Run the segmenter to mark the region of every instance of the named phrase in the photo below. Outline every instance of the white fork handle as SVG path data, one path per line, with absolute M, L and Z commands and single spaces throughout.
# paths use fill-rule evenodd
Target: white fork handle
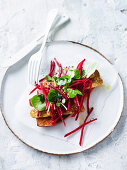
M 44 36 L 45 35 L 40 34 L 37 38 L 24 47 L 10 58 L 6 62 L 2 63 L 2 66 L 0 63 L 0 67 L 2 68 L 5 68 L 10 66 L 16 63 L 26 56 L 27 55 L 36 47 L 42 43 Z M 51 28 L 50 32 L 51 30 L 51 34 L 52 33 L 56 31 L 58 29 L 63 25 L 68 22 L 69 22 L 70 18 L 67 16 L 63 16 L 58 23 L 58 25 L 57 23 L 55 28 L 55 26 Z
M 58 11 L 57 9 L 54 9 L 50 11 L 47 19 L 46 29 L 45 34 L 42 45 L 40 49 L 40 52 L 41 54 L 45 46 L 45 44 L 47 40 L 49 32 L 55 19 L 57 15 Z

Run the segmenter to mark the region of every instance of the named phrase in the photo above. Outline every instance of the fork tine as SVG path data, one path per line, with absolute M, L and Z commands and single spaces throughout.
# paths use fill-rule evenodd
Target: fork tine
M 30 84 L 31 82 L 31 74 L 32 62 L 32 58 L 30 58 L 28 65 L 28 80 Z
M 34 82 L 35 80 L 37 84 L 38 82 L 37 76 L 38 70 L 38 58 L 36 58 L 35 61 L 35 65 L 34 78 Z
M 41 60 L 38 60 L 38 64 L 37 71 L 37 75 L 36 76 L 38 84 L 39 82 L 39 78 L 40 68 L 40 64 Z
M 32 75 L 33 75 L 32 79 L 32 83 L 35 84 L 36 79 L 37 65 L 37 61 L 38 63 L 37 59 L 39 59 L 35 56 L 34 55 L 33 62 L 33 66 Z

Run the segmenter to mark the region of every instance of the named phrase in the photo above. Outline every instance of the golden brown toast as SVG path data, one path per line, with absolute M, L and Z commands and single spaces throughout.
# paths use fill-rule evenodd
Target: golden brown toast
M 61 122 L 60 118 L 54 125 L 52 125 L 51 117 L 47 117 L 45 118 L 38 118 L 36 119 L 37 123 L 37 126 L 42 127 L 53 126 L 57 124 Z M 68 115 L 62 117 L 64 118 L 64 119 L 68 117 Z
M 38 116 L 38 112 L 34 107 L 32 110 L 31 108 L 30 114 L 32 118 L 38 118 L 47 117 L 51 117 L 51 113 L 46 111 L 40 111 Z M 64 110 L 63 115 L 69 115 L 74 113 L 76 109 L 76 104 L 74 104 L 70 109 L 70 111 L 65 111 Z M 85 111 L 85 109 L 83 105 L 80 112 L 81 112 L 81 113 Z

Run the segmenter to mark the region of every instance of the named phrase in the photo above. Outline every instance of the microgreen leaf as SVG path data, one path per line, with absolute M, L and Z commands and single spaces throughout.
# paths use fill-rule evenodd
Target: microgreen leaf
M 54 89 L 50 89 L 50 90 L 47 96 L 48 101 L 52 103 L 56 102 L 61 100 L 61 96 L 62 97 L 60 93 L 59 93 Z
M 68 87 L 67 92 L 69 96 L 69 98 L 74 98 L 77 94 L 82 95 L 82 94 L 78 89 L 74 90 L 70 88 L 69 89 Z
M 61 103 L 56 103 L 56 106 L 59 107 L 60 107 Z
M 82 68 L 82 76 L 85 76 L 86 74 L 85 70 L 86 69 Z
M 45 78 L 48 82 L 51 82 L 52 80 L 52 78 L 48 75 L 46 75 Z
M 81 77 L 80 73 L 78 69 L 71 69 L 69 70 L 68 71 L 68 75 L 72 78 L 76 79 L 80 79 Z
M 44 95 L 35 95 L 34 97 L 33 95 L 31 102 L 34 108 L 39 111 L 42 111 L 46 109 L 46 105 L 44 97 Z
M 53 78 L 56 82 L 57 78 L 56 75 L 55 77 L 54 75 Z
M 80 79 L 81 77 L 81 75 L 78 69 L 75 69 L 74 72 L 74 79 Z
M 60 85 L 64 85 L 71 82 L 71 77 L 68 75 L 64 75 L 58 79 L 57 80 L 57 84 Z

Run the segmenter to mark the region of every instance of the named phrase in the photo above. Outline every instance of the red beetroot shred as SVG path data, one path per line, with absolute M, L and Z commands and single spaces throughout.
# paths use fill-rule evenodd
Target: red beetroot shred
M 43 83 L 40 83 L 41 89 L 45 99 L 46 107 L 46 111 L 48 109 L 49 105 L 49 103 L 47 99 L 47 94 L 45 88 L 42 84 Z
M 65 96 L 64 92 L 62 92 L 62 90 L 55 87 L 51 84 L 49 86 L 57 91 L 67 100 L 68 99 L 66 95 Z
M 66 137 L 72 134 L 77 131 L 83 127 L 83 124 L 81 125 L 77 128 L 70 132 L 64 135 L 64 137 Z M 87 122 L 86 123 L 87 126 L 88 124 L 97 120 L 97 118 L 94 119 Z
M 59 68 L 59 73 L 58 78 L 60 78 L 62 74 L 63 71 L 62 66 L 56 59 L 55 57 L 54 59 L 56 63 Z
M 57 111 L 57 112 L 59 115 L 64 125 L 65 126 L 66 126 L 65 122 L 62 116 L 63 115 L 62 111 L 60 107 L 56 107 Z
M 90 85 L 88 93 L 87 102 L 87 116 L 84 122 L 81 130 L 81 134 L 79 143 L 80 147 L 82 143 L 83 134 L 86 123 L 86 122 L 93 110 L 93 108 L 89 109 L 89 103 L 90 95 L 92 87 L 92 81 L 90 81 Z
M 77 68 L 79 71 L 81 75 L 83 64 L 85 61 L 85 59 L 83 60 L 78 64 Z
M 40 85 L 36 85 L 36 87 L 28 94 L 30 95 L 31 94 L 36 90 L 40 88 Z
M 52 76 L 53 72 L 54 74 L 55 66 L 55 62 L 53 61 L 51 61 L 50 68 L 50 73 L 47 75 Z M 45 77 L 40 80 L 38 81 L 41 82 L 42 82 L 45 78 Z

